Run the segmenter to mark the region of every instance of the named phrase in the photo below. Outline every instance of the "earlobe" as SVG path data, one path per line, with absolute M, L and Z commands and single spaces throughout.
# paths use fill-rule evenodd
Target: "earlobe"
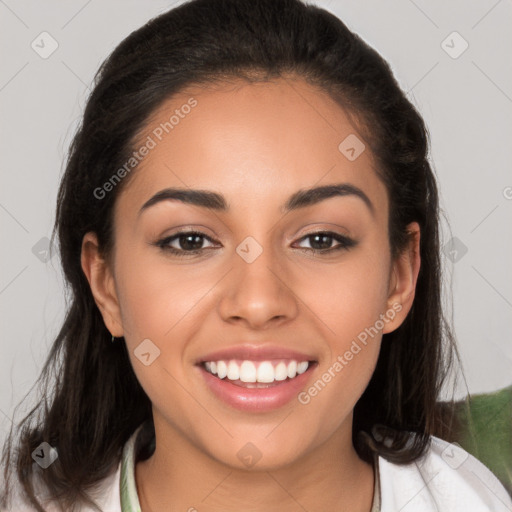
M 82 242 L 81 257 L 81 265 L 84 273 L 89 283 L 95 302 L 101 313 L 105 324 L 107 328 L 113 336 L 118 337 L 123 336 L 123 330 L 118 299 L 114 284 L 114 278 L 111 270 L 105 259 L 101 256 L 96 234 L 93 232 L 89 232 L 84 235 Z
M 410 234 L 410 240 L 408 245 L 393 264 L 392 272 L 393 274 L 390 280 L 390 291 L 387 302 L 388 310 L 392 309 L 397 312 L 393 319 L 386 324 L 383 330 L 384 334 L 395 330 L 402 324 L 410 310 L 414 300 L 417 280 L 421 264 L 420 251 L 420 230 L 418 222 L 413 222 L 407 226 L 407 230 Z

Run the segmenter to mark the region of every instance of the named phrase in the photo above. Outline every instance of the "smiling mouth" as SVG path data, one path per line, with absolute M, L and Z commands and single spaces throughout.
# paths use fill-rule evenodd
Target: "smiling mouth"
M 246 388 L 267 388 L 276 386 L 293 380 L 298 376 L 304 373 L 314 365 L 317 361 L 299 361 L 291 359 L 285 360 L 282 359 L 278 360 L 266 360 L 262 361 L 240 360 L 229 360 L 207 361 L 200 365 L 209 373 L 221 380 L 227 381 L 234 385 Z

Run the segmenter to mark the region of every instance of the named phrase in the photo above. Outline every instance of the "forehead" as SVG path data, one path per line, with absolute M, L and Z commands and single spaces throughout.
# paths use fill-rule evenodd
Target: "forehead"
M 240 81 L 206 87 L 192 86 L 166 100 L 153 114 L 140 133 L 138 147 L 145 144 L 151 147 L 134 170 L 132 179 L 121 195 L 122 201 L 134 207 L 140 206 L 153 194 L 167 187 L 198 188 L 217 191 L 227 197 L 232 208 L 261 208 L 261 201 L 280 207 L 284 199 L 299 189 L 334 183 L 347 182 L 365 190 L 378 210 L 387 211 L 386 189 L 376 174 L 374 158 L 362 135 L 341 106 L 322 90 L 300 79 L 280 78 L 269 82 L 248 83 Z

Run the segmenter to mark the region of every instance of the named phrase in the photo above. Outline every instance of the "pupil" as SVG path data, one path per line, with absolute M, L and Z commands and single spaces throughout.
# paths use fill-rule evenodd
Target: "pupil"
M 319 239 L 327 239 L 328 241 L 328 242 L 324 244 L 319 244 L 322 245 L 324 246 L 319 248 L 323 249 L 327 249 L 330 248 L 331 242 L 332 237 L 328 235 L 313 235 L 313 238 L 315 242 Z
M 192 234 L 194 235 L 182 235 L 180 238 L 180 245 L 181 245 L 183 249 L 187 249 L 192 250 L 200 249 L 202 245 L 202 239 L 201 235 L 196 235 Z M 192 239 L 196 239 L 196 243 L 192 242 L 190 243 L 188 242 Z M 184 241 L 185 239 L 185 243 L 181 243 Z

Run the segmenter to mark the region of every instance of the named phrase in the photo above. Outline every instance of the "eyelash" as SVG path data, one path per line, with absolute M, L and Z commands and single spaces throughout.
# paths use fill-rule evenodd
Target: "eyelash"
M 200 236 L 213 243 L 213 240 L 204 233 L 197 231 L 181 231 L 158 241 L 154 244 L 166 252 L 179 257 L 185 257 L 189 255 L 193 255 L 200 254 L 208 248 L 186 251 L 182 249 L 177 249 L 169 246 L 169 243 L 175 240 L 188 235 Z M 320 231 L 316 232 L 310 233 L 300 238 L 299 241 L 321 235 L 332 238 L 341 244 L 329 249 L 321 249 L 301 248 L 302 250 L 311 252 L 322 255 L 341 250 L 348 250 L 356 246 L 359 243 L 348 237 L 334 232 L 326 231 Z

